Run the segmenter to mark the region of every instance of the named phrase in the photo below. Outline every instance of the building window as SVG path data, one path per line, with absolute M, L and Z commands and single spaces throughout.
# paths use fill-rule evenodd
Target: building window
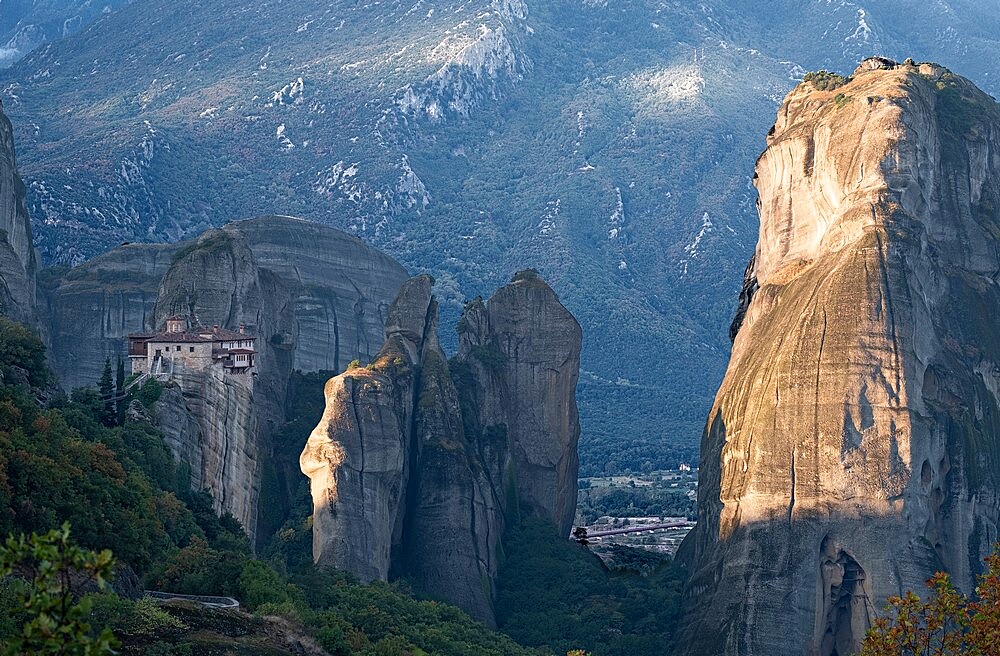
M 179 352 L 181 350 L 181 346 L 179 345 L 178 344 L 175 348 L 175 351 Z
M 192 345 L 190 348 L 189 346 L 189 351 L 190 353 L 194 353 L 195 349 Z

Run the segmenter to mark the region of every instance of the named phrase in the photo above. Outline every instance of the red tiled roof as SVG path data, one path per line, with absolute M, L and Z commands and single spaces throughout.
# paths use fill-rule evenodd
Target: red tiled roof
M 129 339 L 140 340 L 157 343 L 205 343 L 225 341 L 256 341 L 256 336 L 214 326 L 212 327 L 198 327 L 181 332 L 136 333 L 128 335 Z

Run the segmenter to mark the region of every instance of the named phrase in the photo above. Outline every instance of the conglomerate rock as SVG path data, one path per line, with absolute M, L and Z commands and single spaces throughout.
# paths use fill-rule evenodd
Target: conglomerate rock
M 966 80 L 936 66 L 907 64 L 860 68 L 846 84 L 823 92 L 805 82 L 787 96 L 757 167 L 761 225 L 759 243 L 747 277 L 730 365 L 709 417 L 702 444 L 697 524 L 679 554 L 690 566 L 680 653 L 755 656 L 845 655 L 854 652 L 887 596 L 920 589 L 936 570 L 947 570 L 967 592 L 999 530 L 1000 506 L 1000 345 L 995 332 L 1000 315 L 1000 108 Z

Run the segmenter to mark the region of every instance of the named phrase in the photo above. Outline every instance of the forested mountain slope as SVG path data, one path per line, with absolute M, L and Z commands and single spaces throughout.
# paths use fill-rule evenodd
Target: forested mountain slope
M 988 2 L 883 2 L 870 6 L 845 1 L 701 2 L 474 0 L 361 2 L 141 0 L 99 20 L 80 34 L 37 50 L 0 76 L 0 90 L 15 125 L 37 242 L 44 261 L 76 263 L 122 241 L 170 241 L 236 217 L 270 213 L 293 214 L 356 232 L 412 269 L 434 272 L 445 325 L 454 324 L 464 300 L 497 287 L 511 270 L 537 267 L 583 325 L 585 338 L 580 393 L 583 471 L 662 464 L 691 456 L 712 393 L 721 378 L 729 347 L 725 329 L 756 228 L 751 169 L 780 100 L 807 68 L 850 69 L 869 52 L 940 60 L 995 93 L 998 63 L 977 53 L 995 51 L 1000 25 Z

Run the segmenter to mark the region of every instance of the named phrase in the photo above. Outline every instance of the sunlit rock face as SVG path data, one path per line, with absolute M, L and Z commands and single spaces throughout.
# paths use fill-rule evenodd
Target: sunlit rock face
M 430 276 L 419 276 L 405 283 L 389 312 L 385 345 L 371 368 L 357 366 L 330 380 L 325 387 L 326 408 L 319 425 L 313 431 L 300 458 L 302 472 L 310 478 L 314 505 L 313 528 L 313 554 L 317 563 L 349 570 L 365 581 L 389 577 L 391 552 L 401 539 L 404 498 L 408 482 L 414 396 L 415 369 L 424 342 L 429 310 L 437 311 L 432 301 Z
M 486 302 L 477 299 L 468 305 L 459 326 L 460 352 L 450 363 L 438 343 L 438 309 L 428 276 L 418 276 L 405 283 L 387 315 L 385 346 L 369 367 L 354 367 L 327 382 L 325 415 L 311 435 L 299 463 L 310 480 L 314 504 L 314 558 L 318 563 L 349 570 L 365 580 L 405 576 L 427 595 L 454 603 L 485 623 L 494 625 L 493 590 L 503 533 L 511 517 L 531 514 L 551 520 L 557 533 L 567 535 L 575 509 L 579 426 L 575 401 L 581 343 L 580 327 L 549 287 L 533 272 L 523 272 Z
M 958 585 L 969 591 L 998 528 L 1000 472 L 1000 346 L 995 327 L 1000 319 L 1000 112 L 996 103 L 966 80 L 935 66 L 877 62 L 860 68 L 846 85 L 823 92 L 804 82 L 786 98 L 756 169 L 761 221 L 759 243 L 746 280 L 730 365 L 709 417 L 702 443 L 698 525 L 681 548 L 690 570 L 681 650 L 686 654 L 842 656 L 853 652 L 888 595 L 918 589 L 938 569 L 950 571 Z

